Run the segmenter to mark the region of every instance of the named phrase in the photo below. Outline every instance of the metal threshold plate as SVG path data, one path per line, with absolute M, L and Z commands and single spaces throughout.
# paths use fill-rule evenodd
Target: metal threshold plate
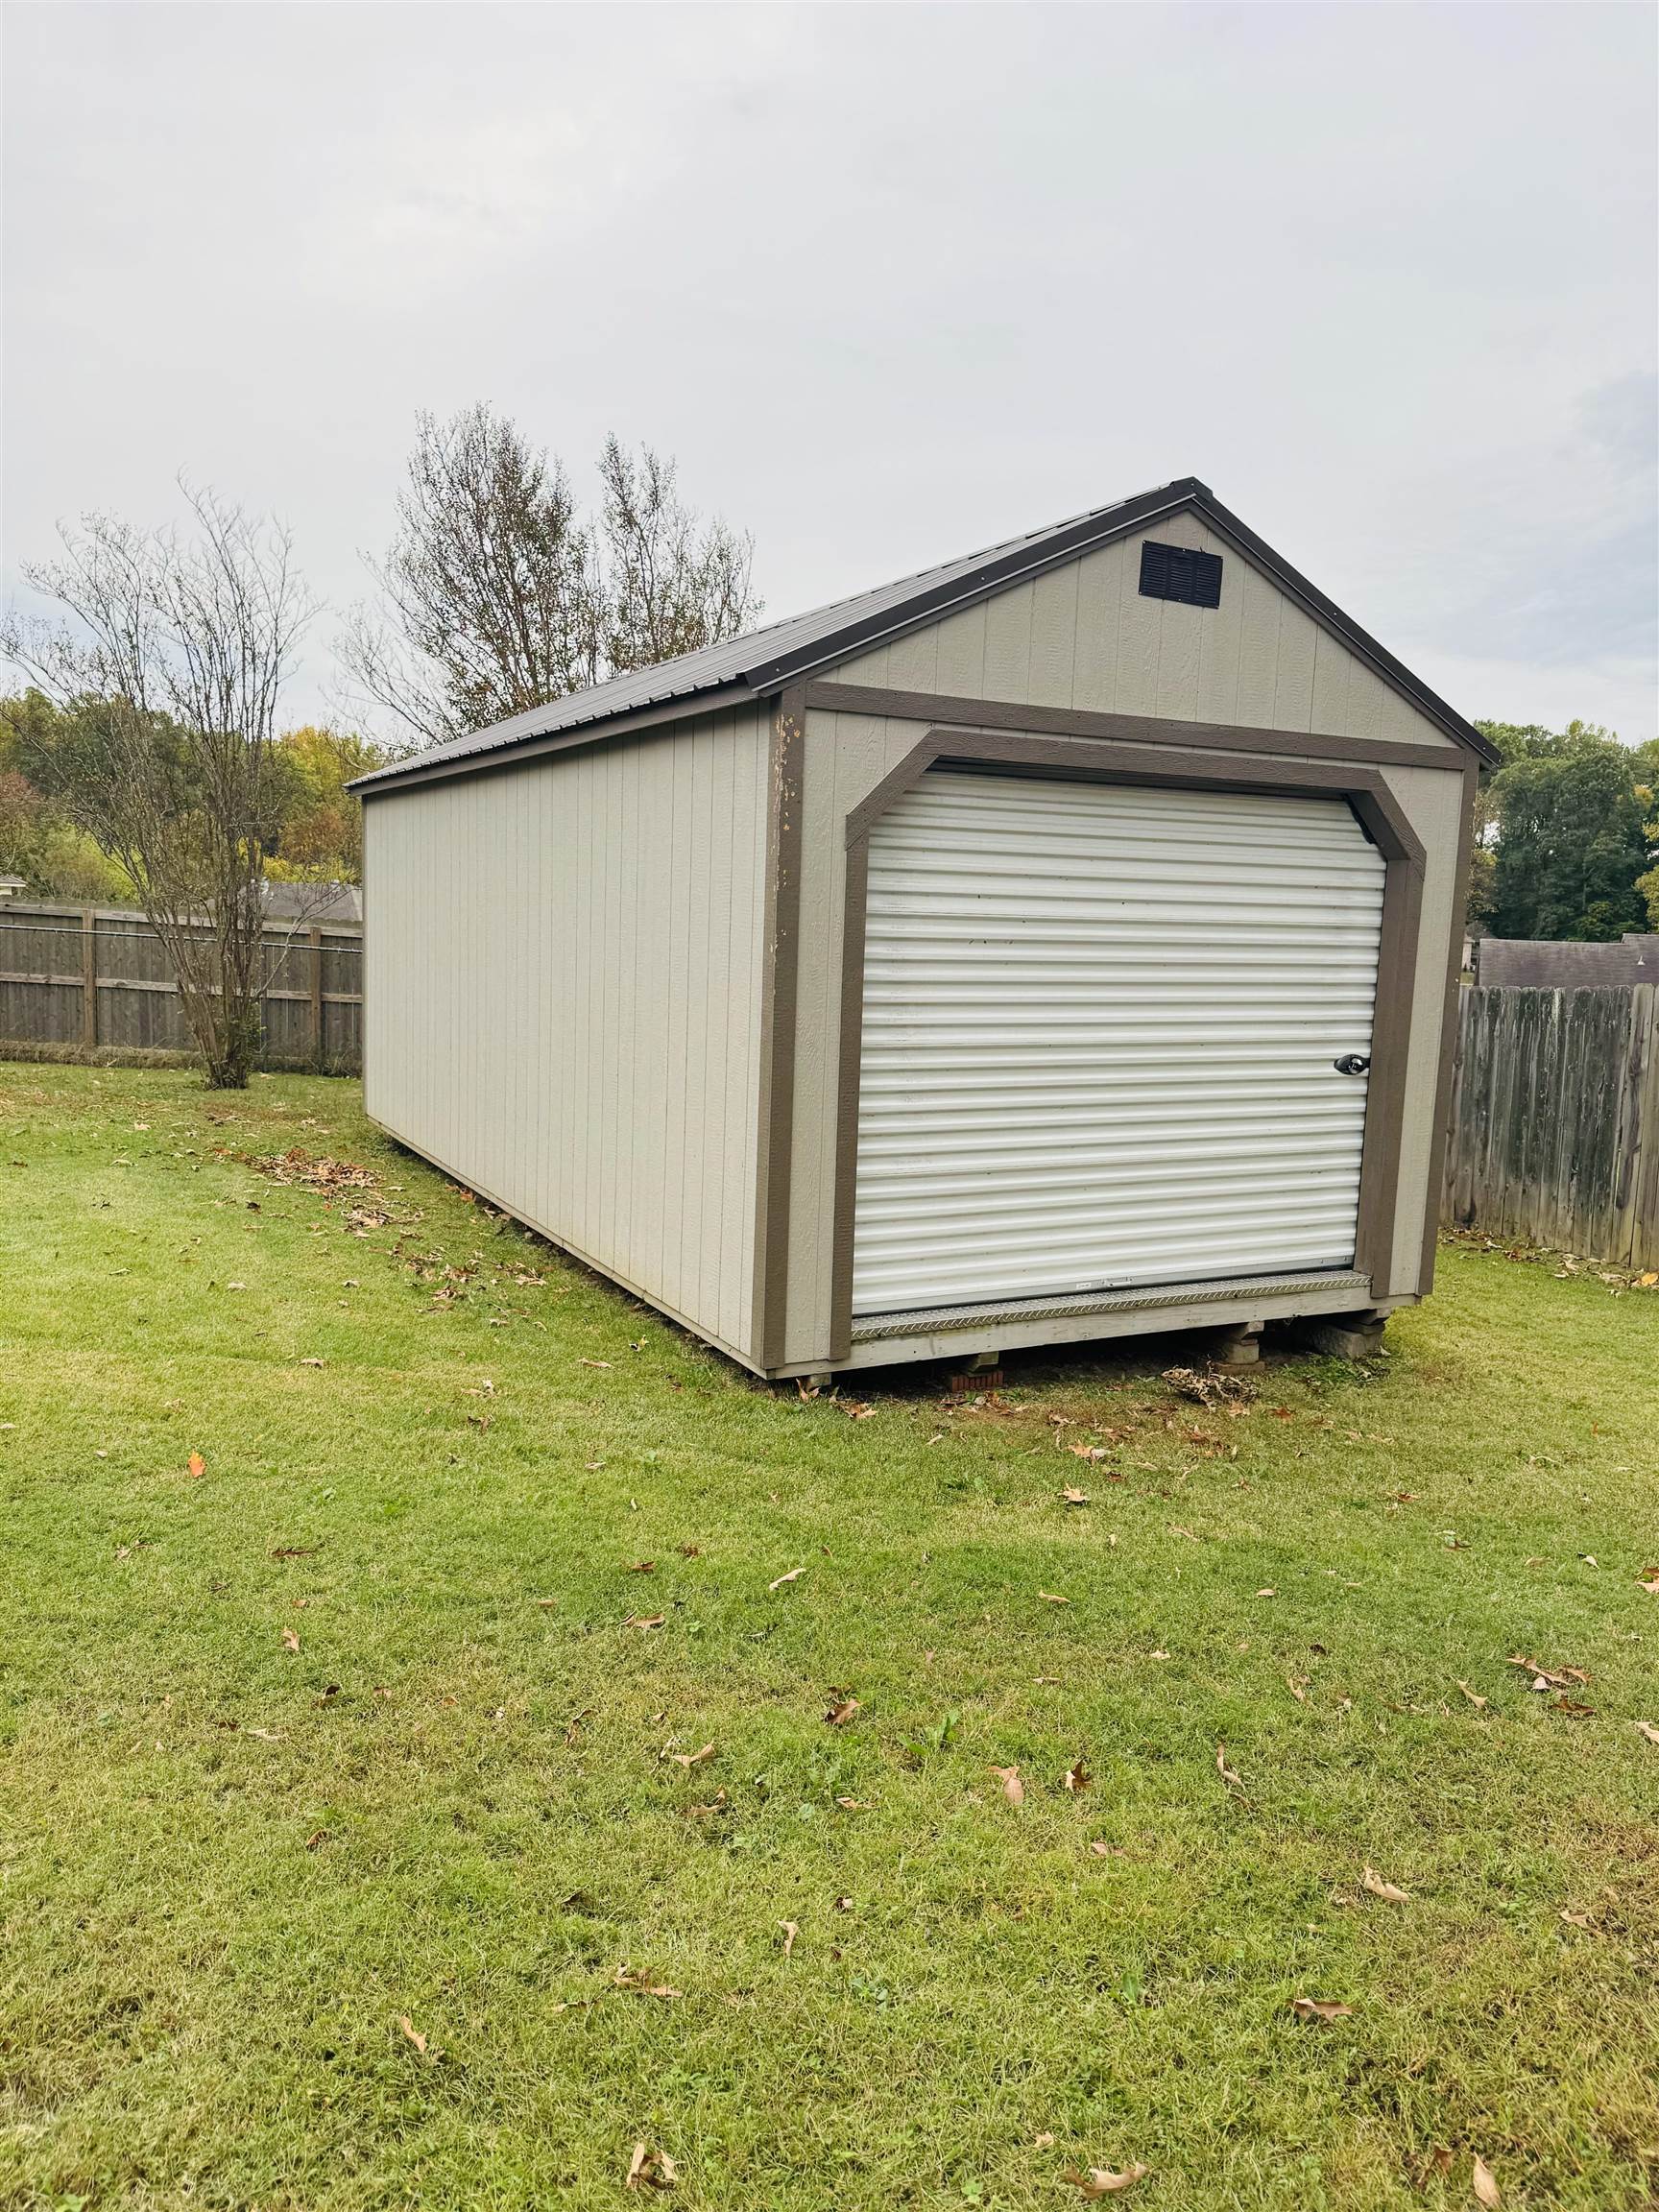
M 1230 1303 L 1256 1296 L 1277 1298 L 1352 1288 L 1358 1305 L 1370 1303 L 1370 1279 L 1348 1268 L 1332 1271 L 1276 1276 L 1260 1275 L 1220 1280 L 976 1305 L 963 1305 L 855 1317 L 852 1333 L 854 1343 L 1056 1317 L 1144 1310 L 1210 1303 Z

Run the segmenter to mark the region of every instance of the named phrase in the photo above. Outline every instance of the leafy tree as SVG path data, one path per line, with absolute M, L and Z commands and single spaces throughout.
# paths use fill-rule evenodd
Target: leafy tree
M 427 745 L 490 724 L 613 676 L 734 635 L 759 612 L 751 588 L 752 541 L 717 519 L 704 523 L 677 496 L 675 465 L 643 446 L 636 458 L 610 438 L 600 458 L 602 508 L 592 520 L 582 517 L 564 463 L 532 445 L 513 421 L 480 403 L 444 422 L 421 413 L 391 547 L 382 563 L 370 562 L 382 605 L 351 611 L 338 647 L 349 677 L 367 701 Z
M 78 830 L 60 802 L 30 775 L 51 752 L 61 721 L 58 709 L 42 692 L 33 687 L 19 694 L 0 699 L 0 873 L 22 876 L 32 896 L 87 903 L 114 902 L 129 894 L 124 877 L 84 831 Z
M 0 641 L 61 710 L 34 778 L 120 868 L 171 958 L 183 1013 L 215 1087 L 245 1087 L 259 1046 L 264 864 L 276 840 L 278 812 L 273 748 L 280 692 L 312 605 L 293 567 L 289 538 L 207 493 L 186 493 L 197 529 L 189 540 L 92 515 L 62 530 L 62 559 L 24 566 L 26 581 L 66 610 L 59 623 L 7 620 Z
M 1645 926 L 1645 901 L 1637 885 L 1649 862 L 1648 806 L 1637 779 L 1638 755 L 1599 727 L 1575 721 L 1561 733 L 1531 726 L 1483 724 L 1479 727 L 1500 751 L 1502 762 L 1483 792 L 1480 844 L 1491 856 L 1488 892 L 1491 927 L 1499 937 L 1607 940 Z
M 276 855 L 267 861 L 267 874 L 273 880 L 361 882 L 363 847 L 361 801 L 346 787 L 351 780 L 387 763 L 389 751 L 359 735 L 308 724 L 282 734 L 273 748 L 280 817 Z

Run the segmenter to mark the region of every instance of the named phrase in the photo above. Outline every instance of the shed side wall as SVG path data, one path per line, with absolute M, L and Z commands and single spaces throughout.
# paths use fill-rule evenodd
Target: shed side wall
M 820 673 L 838 682 L 1019 704 L 1435 745 L 1460 760 L 1462 749 L 1195 516 L 1181 514 Z M 1221 605 L 1210 611 L 1140 596 L 1141 545 L 1147 540 L 1214 551 L 1225 562 Z
M 372 796 L 366 813 L 366 1104 L 395 1136 L 742 1358 L 751 1358 L 769 718 L 757 708 L 685 723 L 674 730 L 475 778 Z

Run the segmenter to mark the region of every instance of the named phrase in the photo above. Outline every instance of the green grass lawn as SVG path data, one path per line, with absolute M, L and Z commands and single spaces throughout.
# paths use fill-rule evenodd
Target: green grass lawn
M 5 1507 L 0 1675 L 0 2201 L 34 2206 L 614 2207 L 637 2143 L 674 2161 L 673 2204 L 720 2212 L 1081 2203 L 1074 2170 L 1148 2168 L 1125 2201 L 1175 2211 L 1468 2204 L 1479 2153 L 1511 2207 L 1651 2205 L 1659 2176 L 1659 1758 L 1653 1574 L 1659 1550 L 1659 1296 L 1467 1249 L 1443 1253 L 1436 1299 L 1394 1320 L 1375 1368 L 1275 1358 L 1241 1415 L 1181 1402 L 1159 1377 L 1193 1341 L 1015 1360 L 998 1399 L 951 1405 L 936 1369 L 810 1400 L 759 1384 L 456 1190 L 365 1124 L 354 1084 L 281 1077 L 226 1098 L 185 1074 L 0 1066 L 0 1464 Z M 371 1190 L 274 1180 L 247 1163 L 296 1146 L 373 1169 Z M 1539 1694 L 1509 1654 L 1589 1676 Z M 1294 2015 L 1298 1996 L 1352 2008 L 1326 2025 Z

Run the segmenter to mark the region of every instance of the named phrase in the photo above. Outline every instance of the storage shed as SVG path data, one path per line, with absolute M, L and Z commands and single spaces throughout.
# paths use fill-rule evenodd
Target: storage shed
M 1193 479 L 1187 479 L 525 713 L 365 778 L 367 1110 L 394 1137 L 759 1374 L 783 1377 L 1188 1326 L 1245 1333 L 1277 1316 L 1377 1316 L 1426 1294 L 1431 1276 L 1472 794 L 1485 741 Z

